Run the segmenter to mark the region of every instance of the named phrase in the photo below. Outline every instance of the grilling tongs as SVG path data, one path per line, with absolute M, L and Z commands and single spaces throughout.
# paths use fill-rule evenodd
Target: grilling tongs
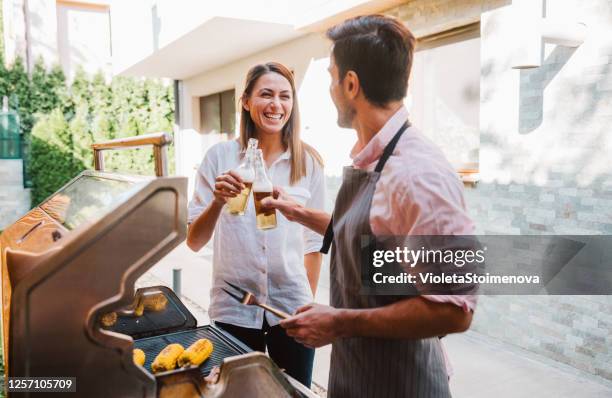
M 235 294 L 224 288 L 222 288 L 225 292 L 235 299 L 241 303 L 245 305 L 255 305 L 260 307 L 274 314 L 282 319 L 286 319 L 290 317 L 290 315 L 282 311 L 263 303 L 260 303 L 253 294 L 245 290 L 244 289 L 229 282 L 225 281 L 226 285 L 227 284 L 239 292 L 241 294 Z

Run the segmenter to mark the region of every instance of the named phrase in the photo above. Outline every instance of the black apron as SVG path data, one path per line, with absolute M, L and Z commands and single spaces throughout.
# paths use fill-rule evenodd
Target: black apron
M 375 397 L 446 398 L 450 397 L 447 372 L 439 338 L 411 340 L 354 337 L 338 339 L 332 345 L 328 397 L 335 398 Z M 337 308 L 371 308 L 380 307 L 412 296 L 381 296 L 360 294 L 362 277 L 361 261 L 363 253 L 362 236 L 372 237 L 373 242 L 369 247 L 378 246 L 370 227 L 370 209 L 377 182 L 385 165 L 401 136 L 410 125 L 407 120 L 386 147 L 373 172 L 347 167 L 343 170 L 343 181 L 336 199 L 334 212 L 324 240 L 322 252 L 326 253 L 333 241 L 330 269 L 330 304 Z

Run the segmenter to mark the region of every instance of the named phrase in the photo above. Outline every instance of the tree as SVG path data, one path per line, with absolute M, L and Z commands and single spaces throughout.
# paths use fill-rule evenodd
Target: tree
M 55 109 L 50 114 L 42 116 L 32 131 L 30 171 L 33 184 L 32 195 L 32 204 L 37 205 L 87 167 L 73 155 L 72 138 L 68 123 L 60 109 Z
M 11 67 L 6 68 L 0 62 L 0 95 L 9 95 L 11 108 L 17 111 L 21 120 L 21 130 L 26 141 L 24 159 L 33 184 L 32 204 L 35 205 L 54 192 L 84 169 L 93 167 L 92 143 L 120 137 L 125 137 L 160 131 L 172 132 L 173 120 L 173 93 L 170 87 L 156 80 L 115 77 L 109 83 L 101 72 L 90 77 L 81 69 L 77 70 L 72 83 L 68 84 L 61 68 L 57 66 L 47 70 L 42 60 L 38 60 L 29 78 L 22 60 L 18 58 Z M 150 149 L 128 151 L 114 151 L 105 156 L 106 169 L 136 174 L 153 174 L 153 157 Z M 169 156 L 171 173 L 173 169 L 173 149 L 170 147 Z M 27 149 L 31 140 L 31 148 Z

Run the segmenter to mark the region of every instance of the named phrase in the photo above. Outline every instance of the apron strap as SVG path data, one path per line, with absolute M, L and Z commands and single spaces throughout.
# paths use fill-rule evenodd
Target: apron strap
M 392 139 L 383 150 L 383 153 L 376 166 L 374 172 L 381 172 L 388 159 L 389 159 L 395 148 L 401 136 L 404 132 L 411 124 L 407 119 Z M 322 246 L 319 252 L 324 254 L 328 253 L 334 238 L 333 227 L 333 213 L 331 218 L 326 230 L 324 237 Z
M 326 231 L 324 237 L 322 246 L 319 252 L 324 254 L 328 253 L 334 238 L 333 227 L 333 213 L 330 219 L 330 220 L 330 221 L 326 229 Z
M 375 172 L 381 172 L 388 159 L 389 159 L 395 148 L 401 136 L 406 129 L 412 124 L 407 120 L 401 127 L 392 139 L 387 145 L 384 149 L 382 154 L 375 168 Z

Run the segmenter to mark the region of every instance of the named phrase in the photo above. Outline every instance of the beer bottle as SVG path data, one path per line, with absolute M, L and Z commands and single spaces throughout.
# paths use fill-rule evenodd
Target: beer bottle
M 244 215 L 255 176 L 255 172 L 253 163 L 256 153 L 258 143 L 258 139 L 250 138 L 248 142 L 248 145 L 243 162 L 234 171 L 242 178 L 245 188 L 237 196 L 228 200 L 228 213 L 235 215 Z
M 255 179 L 253 183 L 253 193 L 255 205 L 257 228 L 263 230 L 275 228 L 277 226 L 276 213 L 275 209 L 262 210 L 261 200 L 273 194 L 273 185 L 267 175 L 262 151 L 259 148 L 256 153 L 255 162 Z

